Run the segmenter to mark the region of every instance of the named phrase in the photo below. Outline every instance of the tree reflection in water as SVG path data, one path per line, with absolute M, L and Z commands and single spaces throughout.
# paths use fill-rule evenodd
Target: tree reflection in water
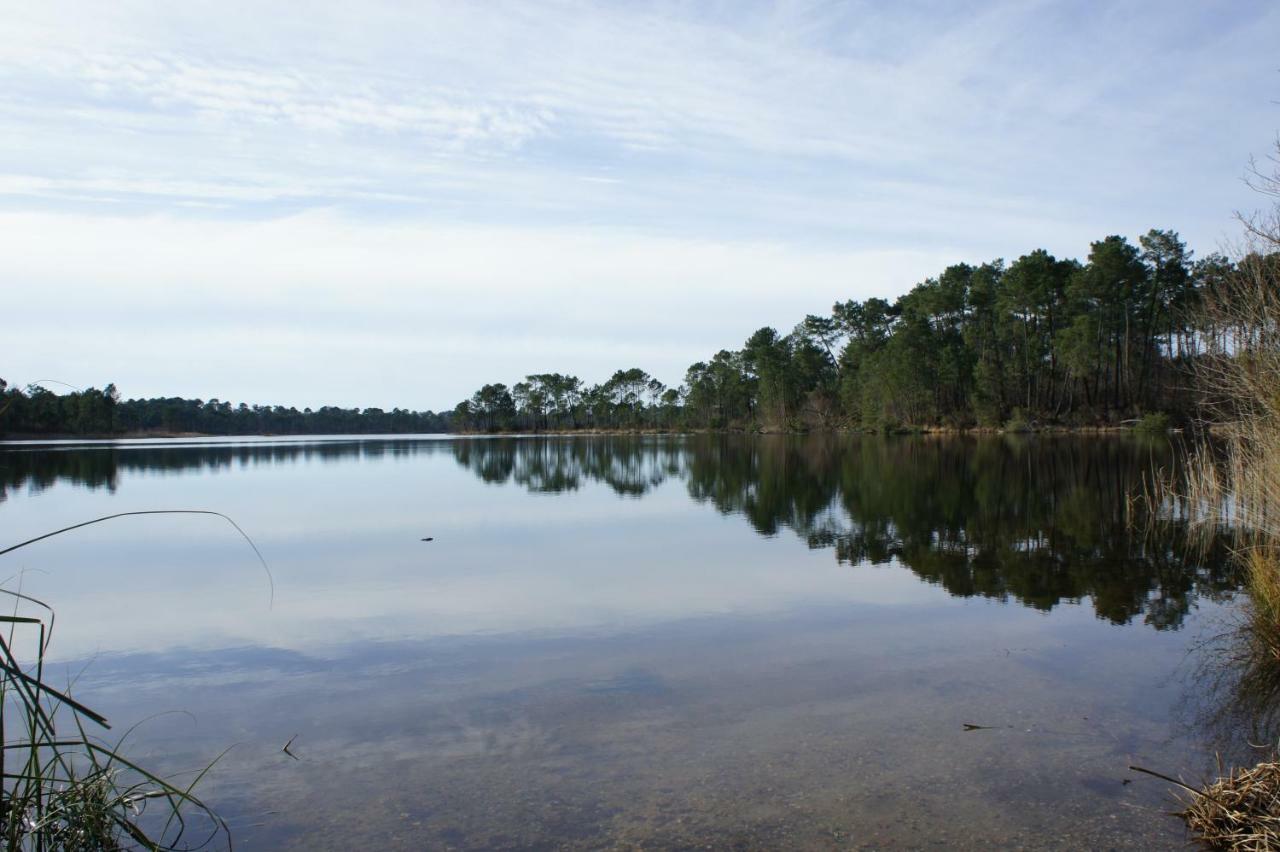
M 1207 741 L 1223 766 L 1252 764 L 1264 759 L 1273 759 L 1280 744 L 1280 667 L 1266 636 L 1259 635 L 1246 599 L 1241 607 L 1209 630 L 1188 656 L 1184 673 L 1186 678 L 1179 715 L 1186 732 Z
M 648 438 L 570 439 L 501 439 L 454 444 L 455 458 L 487 482 L 511 482 L 539 492 L 575 491 L 586 481 L 602 482 L 621 495 L 643 495 L 669 478 L 682 478 L 693 500 L 744 518 L 763 536 L 793 530 L 813 548 L 830 548 L 841 563 L 878 565 L 895 561 L 956 596 L 1011 600 L 1042 610 L 1088 597 L 1099 617 L 1120 625 L 1138 617 L 1156 629 L 1178 628 L 1198 594 L 1217 598 L 1238 589 L 1238 580 L 1220 543 L 1192 559 L 1185 527 L 1175 522 L 1139 536 L 1129 523 L 1133 495 L 1141 492 L 1145 475 L 1174 461 L 1167 445 L 1124 438 L 1010 437 L 714 436 L 703 435 L 677 441 Z
M 698 435 L 681 438 L 655 436 L 366 440 L 269 444 L 108 446 L 89 450 L 13 448 L 0 452 L 0 496 L 19 486 L 42 489 L 63 480 L 92 488 L 115 488 L 120 471 L 218 470 L 254 465 L 445 452 L 487 484 L 517 486 L 543 495 L 570 492 L 598 482 L 623 497 L 641 498 L 668 482 L 682 482 L 693 501 L 745 519 L 760 535 L 771 536 L 790 530 L 814 548 L 831 549 L 838 561 L 854 566 L 898 563 L 956 596 L 1013 601 L 1041 610 L 1088 598 L 1099 617 L 1120 625 L 1138 618 L 1155 629 L 1178 628 L 1199 595 L 1217 599 L 1238 589 L 1238 578 L 1221 542 L 1202 552 L 1189 547 L 1186 526 L 1174 522 L 1141 536 L 1130 525 L 1131 499 L 1152 471 L 1175 463 L 1168 444 L 1125 437 L 1011 436 L 950 436 L 899 438 L 839 435 L 793 436 Z

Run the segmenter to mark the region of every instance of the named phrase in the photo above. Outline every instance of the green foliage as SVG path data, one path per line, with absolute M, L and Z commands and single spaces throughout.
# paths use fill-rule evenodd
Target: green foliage
M 485 385 L 473 395 L 468 406 L 473 425 L 483 431 L 495 431 L 508 430 L 513 426 L 516 412 L 516 405 L 512 394 L 503 383 Z
M 753 333 L 738 350 L 723 350 L 689 367 L 679 387 L 668 387 L 638 367 L 617 371 L 602 384 L 587 386 L 578 377 L 556 373 L 531 374 L 513 385 L 487 384 L 447 413 L 325 407 L 316 411 L 174 398 L 120 401 L 114 386 L 59 395 L 41 387 L 10 389 L 0 380 L 0 434 L 111 434 L 152 431 L 221 434 L 272 434 L 609 429 L 884 429 L 1005 424 L 1019 408 L 1024 418 L 1050 424 L 1120 423 L 1147 411 L 1187 412 L 1195 402 L 1186 396 L 1189 374 L 1207 344 L 1204 329 L 1197 327 L 1197 306 L 1235 273 L 1231 262 L 1217 254 L 1196 262 L 1175 231 L 1151 230 L 1134 244 L 1114 234 L 1092 244 L 1086 261 L 1060 260 L 1039 248 L 1010 263 L 954 264 L 891 303 L 881 298 L 836 302 L 828 316 L 808 315 L 787 335 L 767 326 Z
M 0 435 L 114 435 L 124 433 L 200 433 L 222 435 L 284 434 L 386 434 L 425 433 L 450 431 L 450 415 L 395 409 L 389 412 L 378 408 L 350 409 L 328 406 L 315 410 L 281 406 L 237 405 L 217 400 L 166 398 L 121 400 L 114 384 L 100 390 L 91 388 L 58 395 L 37 384 L 23 389 L 10 387 L 0 378 Z
M 44 664 L 53 634 L 54 612 L 44 601 L 0 587 L 0 594 L 13 600 L 13 615 L 0 615 L 0 754 L 0 834 L 6 850 L 150 850 L 207 849 L 220 840 L 231 846 L 228 825 L 192 793 L 216 761 L 206 766 L 183 788 L 160 777 L 127 758 L 122 748 L 131 728 L 112 747 L 86 730 L 105 731 L 111 727 L 106 718 L 49 684 Z M 199 515 L 220 517 L 241 535 L 259 560 L 270 582 L 271 573 L 257 546 L 232 518 L 216 511 L 199 509 L 155 509 L 126 511 L 77 523 L 0 549 L 0 557 L 72 531 L 129 516 Z M 25 648 L 18 643 L 24 638 L 30 640 Z
M 1170 419 L 1168 415 L 1162 412 L 1153 412 L 1145 415 L 1139 420 L 1135 426 L 1135 430 L 1142 433 L 1154 435 L 1161 435 L 1167 433 L 1170 428 Z
M 1006 422 L 1003 427 L 1003 431 L 1013 433 L 1027 433 L 1033 431 L 1033 427 L 1025 412 L 1020 408 L 1015 408 L 1011 416 Z
M 1233 264 L 1217 254 L 1197 262 L 1174 231 L 1151 230 L 1134 243 L 1114 235 L 1092 243 L 1087 260 L 1059 259 L 1039 248 L 1012 261 L 952 265 L 891 303 L 881 298 L 836 302 L 828 316 L 808 315 L 787 335 L 767 326 L 753 333 L 737 351 L 723 350 L 709 360 L 692 364 L 675 394 L 641 392 L 648 375 L 639 370 L 619 371 L 608 382 L 582 390 L 580 404 L 557 418 L 546 418 L 534 389 L 515 395 L 515 429 L 539 429 L 556 423 L 609 428 L 692 428 L 789 430 L 851 428 L 874 431 L 979 425 L 1020 429 L 1032 422 L 1064 425 L 1117 424 L 1149 411 L 1188 412 L 1195 402 L 1185 394 L 1190 371 L 1207 346 L 1195 312 L 1205 294 L 1233 275 Z
M 3 786 L 0 790 L 0 837 L 6 850 L 60 851 L 145 849 L 154 850 L 203 849 L 222 843 L 231 848 L 228 826 L 192 792 L 212 763 L 184 787 L 163 779 L 128 758 L 122 750 L 128 731 L 112 746 L 87 730 L 108 731 L 107 719 L 47 683 L 44 660 L 52 637 L 53 613 L 47 604 L 17 592 L 0 588 L 0 593 L 17 602 L 12 615 L 0 615 L 0 727 L 5 741 L 0 757 Z M 8 553 L 49 536 L 43 536 L 0 551 Z
M 587 386 L 578 377 L 553 373 L 532 374 L 512 385 L 486 384 L 448 413 L 323 408 L 317 411 L 176 399 L 119 401 L 114 387 L 59 395 L 38 387 L 17 391 L 0 384 L 0 434 L 103 434 L 151 430 L 221 434 L 349 432 L 518 431 L 592 429 L 886 429 L 1005 424 L 1012 419 L 1069 425 L 1120 423 L 1150 411 L 1188 412 L 1196 401 L 1186 396 L 1190 372 L 1210 342 L 1196 308 L 1236 272 L 1231 262 L 1216 254 L 1197 262 L 1174 231 L 1151 230 L 1134 243 L 1116 234 L 1092 243 L 1086 262 L 1056 258 L 1040 248 L 1012 261 L 952 265 L 890 303 L 880 298 L 835 302 L 829 315 L 808 315 L 786 335 L 769 326 L 757 330 L 736 350 L 723 350 L 689 367 L 679 387 L 670 388 L 638 367 L 616 371 L 603 383 Z

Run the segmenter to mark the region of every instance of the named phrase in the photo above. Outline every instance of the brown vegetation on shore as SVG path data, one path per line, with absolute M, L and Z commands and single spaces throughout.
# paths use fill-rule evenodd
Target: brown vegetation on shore
M 1191 521 L 1202 529 L 1228 532 L 1235 541 L 1236 558 L 1244 565 L 1248 595 L 1242 625 L 1230 640 L 1236 644 L 1231 663 L 1239 672 L 1238 682 L 1248 692 L 1265 683 L 1264 695 L 1273 698 L 1280 680 L 1280 201 L 1267 213 L 1241 218 L 1247 236 L 1233 272 L 1206 294 L 1203 309 L 1206 353 L 1197 364 L 1197 379 L 1216 439 L 1191 452 L 1181 495 Z M 1280 742 L 1261 743 L 1271 756 L 1250 768 L 1232 768 L 1198 791 L 1182 815 L 1196 836 L 1214 848 L 1241 850 L 1280 850 Z M 1252 168 L 1253 188 L 1280 200 L 1280 145 L 1277 141 L 1271 174 Z

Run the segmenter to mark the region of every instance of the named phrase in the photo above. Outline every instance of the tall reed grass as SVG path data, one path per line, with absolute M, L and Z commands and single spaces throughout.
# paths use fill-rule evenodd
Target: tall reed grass
M 1196 362 L 1196 378 L 1212 440 L 1199 443 L 1188 455 L 1183 477 L 1164 484 L 1162 500 L 1173 499 L 1183 510 L 1184 519 L 1207 535 L 1229 534 L 1243 571 L 1248 594 L 1242 624 L 1222 640 L 1221 679 L 1230 687 L 1223 695 L 1231 706 L 1219 711 L 1224 718 L 1248 717 L 1251 728 L 1275 733 L 1280 706 L 1280 204 L 1279 200 L 1270 211 L 1240 218 L 1247 234 L 1231 273 L 1209 290 L 1197 321 L 1203 349 Z M 1260 744 L 1270 758 L 1249 769 L 1231 769 L 1196 794 L 1183 813 L 1197 838 L 1218 849 L 1280 850 L 1280 741 Z M 1278 140 L 1269 173 L 1255 165 L 1251 169 L 1252 185 L 1263 194 L 1280 200 L 1280 144 Z
M 17 591 L 0 588 L 0 594 L 14 603 L 10 614 L 0 615 L 0 778 L 0 841 L 7 852 L 58 852 L 74 850 L 195 850 L 232 844 L 227 824 L 193 792 L 217 758 L 184 784 L 160 776 L 127 757 L 126 745 L 133 728 L 114 740 L 106 739 L 111 727 L 107 719 L 52 684 L 46 662 L 55 627 L 55 612 L 47 603 Z M 220 516 L 236 528 L 262 560 L 256 546 L 229 517 L 205 510 L 154 510 L 116 514 L 78 524 L 0 549 L 0 556 L 88 525 L 137 514 L 203 514 Z

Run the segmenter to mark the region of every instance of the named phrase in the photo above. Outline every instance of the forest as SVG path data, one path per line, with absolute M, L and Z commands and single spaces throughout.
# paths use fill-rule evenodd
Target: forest
M 1050 426 L 1077 427 L 1119 425 L 1151 414 L 1184 423 L 1198 407 L 1190 375 L 1198 358 L 1233 330 L 1207 327 L 1204 299 L 1253 267 L 1280 266 L 1280 254 L 1248 255 L 1234 262 L 1215 252 L 1197 260 L 1175 231 L 1152 229 L 1133 243 L 1119 235 L 1093 242 L 1086 260 L 1060 259 L 1039 248 L 1012 261 L 952 265 L 891 302 L 880 298 L 837 302 L 826 315 L 808 315 L 785 335 L 772 327 L 759 328 L 736 350 L 725 349 L 688 367 L 681 384 L 670 387 L 640 368 L 619 369 L 603 382 L 589 386 L 573 374 L 536 373 L 512 384 L 488 383 L 448 412 L 322 407 L 316 410 L 173 398 L 121 400 L 114 386 L 57 394 L 40 385 L 19 389 L 0 382 L 0 435 L 241 434 L 335 434 L 709 429 L 791 431 Z
M 891 302 L 878 298 L 837 302 L 827 315 L 808 315 L 786 335 L 769 326 L 757 330 L 736 350 L 723 350 L 689 367 L 680 386 L 669 387 L 639 368 L 618 370 L 607 381 L 588 387 L 574 375 L 532 374 L 514 385 L 486 384 L 453 410 L 453 427 L 460 431 L 528 431 L 590 429 L 677 428 L 797 430 L 847 429 L 882 430 L 928 427 L 1080 426 L 1117 425 L 1153 413 L 1184 421 L 1196 408 L 1189 371 L 1211 337 L 1230 330 L 1203 328 L 1201 300 L 1246 264 L 1277 264 L 1280 257 L 1247 256 L 1237 264 L 1216 253 L 1197 260 L 1175 231 L 1151 230 L 1134 243 L 1119 235 L 1093 242 L 1086 260 L 1058 259 L 1041 248 L 1009 262 L 953 265 Z
M 59 395 L 38 384 L 15 389 L 0 378 L 0 435 L 52 436 L 57 435 L 88 436 L 167 434 L 255 435 L 260 434 L 393 434 L 447 432 L 448 419 L 429 411 L 417 412 L 398 408 L 388 411 L 376 408 L 354 409 L 326 406 L 318 409 L 240 404 L 211 400 L 164 398 L 121 400 L 113 383 L 100 390 L 93 387 Z

